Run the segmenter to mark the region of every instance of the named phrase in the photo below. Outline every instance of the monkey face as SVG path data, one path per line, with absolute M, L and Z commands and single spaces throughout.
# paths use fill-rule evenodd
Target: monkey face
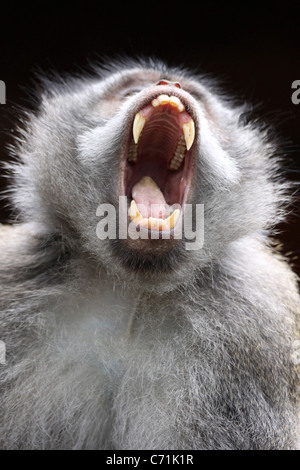
M 108 89 L 115 87 L 115 94 L 119 93 L 119 108 L 116 94 L 110 110 L 109 97 L 99 110 L 102 114 L 105 107 L 106 117 L 111 113 L 111 121 L 106 123 L 108 128 L 119 119 L 123 121 L 116 134 L 120 136 L 120 148 L 114 155 L 114 160 L 111 164 L 116 170 L 114 181 L 118 181 L 119 206 L 118 211 L 118 234 L 120 235 L 120 206 L 125 198 L 123 216 L 126 212 L 125 237 L 113 237 L 111 246 L 116 256 L 127 263 L 136 270 L 157 270 L 170 271 L 170 266 L 176 264 L 179 258 L 183 258 L 184 250 L 180 241 L 183 237 L 182 230 L 186 204 L 190 202 L 191 189 L 194 183 L 195 163 L 197 155 L 197 129 L 198 123 L 197 102 L 191 94 L 183 88 L 173 75 L 168 75 L 171 79 L 161 78 L 161 73 L 154 70 L 141 71 L 129 70 L 122 77 L 119 84 L 108 85 Z M 180 224 L 180 231 L 174 231 Z
M 129 279 L 133 276 L 143 280 L 159 282 L 172 278 L 187 279 L 192 271 L 209 265 L 221 256 L 224 248 L 237 239 L 269 226 L 278 220 L 278 203 L 283 191 L 278 191 L 272 178 L 276 165 L 268 159 L 275 149 L 264 131 L 243 122 L 241 118 L 246 110 L 246 106 L 235 106 L 217 91 L 215 83 L 182 69 L 170 68 L 160 63 L 136 63 L 126 62 L 124 66 L 119 64 L 105 71 L 97 69 L 96 77 L 71 80 L 57 84 L 44 83 L 47 90 L 38 113 L 31 117 L 25 137 L 20 149 L 21 164 L 14 168 L 16 178 L 15 203 L 26 221 L 34 221 L 47 226 L 51 232 L 59 232 L 72 247 L 91 256 L 110 271 Z M 111 236 L 99 236 L 101 226 L 112 224 Z M 197 220 L 197 209 L 200 205 L 203 209 L 202 220 Z M 196 246 L 200 231 L 202 239 Z M 188 219 L 189 231 L 184 225 Z M 113 210 L 107 218 L 111 206 Z

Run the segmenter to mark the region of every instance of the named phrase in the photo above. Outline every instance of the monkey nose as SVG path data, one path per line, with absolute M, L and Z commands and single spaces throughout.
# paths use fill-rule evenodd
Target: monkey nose
M 174 82 L 164 79 L 162 79 L 158 81 L 155 85 L 167 85 L 174 86 L 178 88 L 182 88 L 179 82 Z

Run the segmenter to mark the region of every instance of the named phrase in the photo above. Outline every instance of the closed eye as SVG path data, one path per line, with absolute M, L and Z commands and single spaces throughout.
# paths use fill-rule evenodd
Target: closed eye
M 125 98 L 128 97 L 130 97 L 140 92 L 144 88 L 140 87 L 141 88 L 136 87 L 134 88 L 127 89 L 123 91 L 122 90 L 121 96 Z

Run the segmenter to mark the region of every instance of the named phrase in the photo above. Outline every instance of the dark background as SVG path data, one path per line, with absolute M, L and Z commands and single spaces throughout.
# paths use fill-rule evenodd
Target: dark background
M 116 2 L 66 2 L 50 1 L 25 3 L 10 1 L 9 5 L 0 6 L 0 80 L 5 80 L 7 91 L 7 105 L 0 105 L 0 161 L 9 160 L 8 144 L 12 141 L 18 113 L 15 106 L 33 107 L 29 92 L 33 87 L 33 75 L 38 68 L 46 72 L 53 70 L 63 73 L 74 72 L 88 67 L 88 63 L 103 57 L 115 57 L 121 54 L 132 56 L 149 55 L 163 59 L 172 65 L 183 64 L 219 78 L 227 91 L 236 97 L 259 105 L 254 112 L 276 127 L 276 132 L 281 135 L 285 151 L 284 170 L 287 177 L 296 183 L 300 181 L 300 105 L 291 104 L 292 82 L 300 79 L 300 9 L 296 2 L 279 2 L 285 6 L 263 3 L 256 8 L 234 3 L 167 1 L 158 3 L 135 1 L 123 3 Z M 300 273 L 300 263 L 297 258 L 300 253 L 300 223 L 299 199 L 294 202 L 293 214 L 289 215 L 287 223 L 280 226 L 283 249 L 293 260 L 295 269 Z M 0 221 L 8 220 L 10 216 L 9 210 L 0 200 Z M 7 188 L 6 178 L 0 178 L 0 190 Z

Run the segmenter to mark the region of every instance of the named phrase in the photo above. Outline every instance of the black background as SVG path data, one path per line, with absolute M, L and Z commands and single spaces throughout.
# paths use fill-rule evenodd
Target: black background
M 284 170 L 288 178 L 298 183 L 300 179 L 300 105 L 294 105 L 291 100 L 292 91 L 291 85 L 294 80 L 300 80 L 300 9 L 296 2 L 264 3 L 256 7 L 234 3 L 167 1 L 157 3 L 136 1 L 128 2 L 67 2 L 49 1 L 24 3 L 12 1 L 6 5 L 0 4 L 0 80 L 5 80 L 7 91 L 7 105 L 0 105 L 0 160 L 4 161 L 10 158 L 7 145 L 11 142 L 17 119 L 16 106 L 32 107 L 29 91 L 33 86 L 34 73 L 38 68 L 44 71 L 74 72 L 88 67 L 88 63 L 103 57 L 115 57 L 121 54 L 133 57 L 150 55 L 165 60 L 172 65 L 185 65 L 210 74 L 220 79 L 227 91 L 234 96 L 260 106 L 254 111 L 270 123 L 276 125 L 276 132 L 281 135 L 285 150 Z M 299 198 L 286 222 L 280 227 L 284 253 L 290 253 L 296 270 L 300 273 L 300 264 L 297 258 L 300 252 Z M 0 201 L 0 220 L 5 221 L 10 217 L 9 209 Z M 5 189 L 7 185 L 6 178 L 0 178 L 0 189 Z

